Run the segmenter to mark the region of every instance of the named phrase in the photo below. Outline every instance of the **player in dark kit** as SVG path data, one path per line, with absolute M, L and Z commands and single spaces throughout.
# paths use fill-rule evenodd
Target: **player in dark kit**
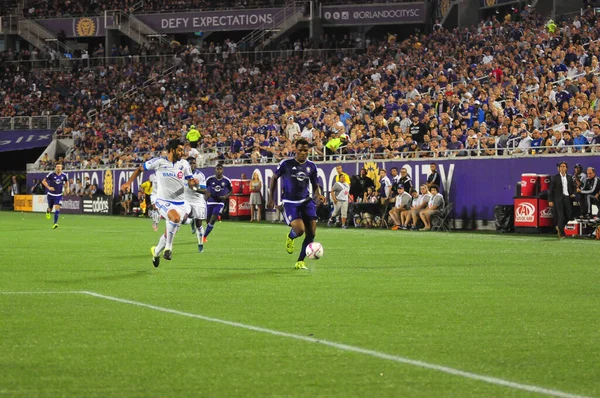
M 295 265 L 295 269 L 307 269 L 304 260 L 306 256 L 306 247 L 313 242 L 316 234 L 316 224 L 317 216 L 316 211 L 317 205 L 309 193 L 309 181 L 312 186 L 314 196 L 320 201 L 322 197 L 320 188 L 318 184 L 318 170 L 316 165 L 308 160 L 309 142 L 304 139 L 300 139 L 295 142 L 296 152 L 295 158 L 285 160 L 280 163 L 273 177 L 270 186 L 269 208 L 273 209 L 278 179 L 282 180 L 284 215 L 286 222 L 291 228 L 286 240 L 286 251 L 291 255 L 294 250 L 294 239 L 306 233 L 298 259 Z
M 232 187 L 230 179 L 223 175 L 223 164 L 218 164 L 215 168 L 215 175 L 211 176 L 206 180 L 207 198 L 207 217 L 209 220 L 203 238 L 203 242 L 206 242 L 208 236 L 213 229 L 215 223 L 222 212 L 226 202 L 232 193 Z
M 51 219 L 51 211 L 54 210 L 54 223 L 52 228 L 54 229 L 58 228 L 58 221 L 59 217 L 63 191 L 64 187 L 68 187 L 68 180 L 66 175 L 62 173 L 62 164 L 56 164 L 55 168 L 55 172 L 50 173 L 43 179 L 42 183 L 47 190 L 47 198 L 48 206 L 46 214 L 47 219 Z

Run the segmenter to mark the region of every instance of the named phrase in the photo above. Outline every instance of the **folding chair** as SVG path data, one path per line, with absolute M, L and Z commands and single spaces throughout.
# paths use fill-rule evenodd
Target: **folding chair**
M 432 227 L 432 231 L 439 231 L 441 230 L 445 232 L 450 232 L 451 228 L 450 227 L 450 223 L 449 216 L 452 210 L 453 204 L 449 202 L 440 212 L 432 217 L 431 222 Z

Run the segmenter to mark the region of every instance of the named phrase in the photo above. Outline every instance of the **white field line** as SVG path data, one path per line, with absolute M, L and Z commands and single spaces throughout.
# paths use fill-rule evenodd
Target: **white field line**
M 328 346 L 344 351 L 353 352 L 400 363 L 445 373 L 469 379 L 529 392 L 564 398 L 589 398 L 584 396 L 547 388 L 513 382 L 498 378 L 469 372 L 394 355 L 329 341 L 250 325 L 189 313 L 167 308 L 87 291 L 56 291 L 16 292 L 0 292 L 0 295 L 75 294 L 80 294 L 150 309 L 158 311 L 201 320 L 272 335 Z
M 146 308 L 162 312 L 206 321 L 267 334 L 329 346 L 344 351 L 353 352 L 413 366 L 441 372 L 465 378 L 525 391 L 542 394 L 555 397 L 570 398 L 587 398 L 579 395 L 542 387 L 513 382 L 494 377 L 482 375 L 461 370 L 420 361 L 353 346 L 305 336 L 283 332 L 275 330 L 199 315 L 153 305 L 87 291 L 76 292 L 78 293 L 117 302 Z

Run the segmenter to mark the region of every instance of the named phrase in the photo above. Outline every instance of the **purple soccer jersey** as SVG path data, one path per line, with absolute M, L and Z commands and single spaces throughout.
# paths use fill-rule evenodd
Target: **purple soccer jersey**
M 309 182 L 315 189 L 318 185 L 318 170 L 316 165 L 310 161 L 300 163 L 295 159 L 289 159 L 281 162 L 278 167 L 275 173 L 281 180 L 281 184 L 283 189 L 284 218 L 289 225 L 294 219 L 305 219 L 312 220 L 317 219 L 315 202 L 311 198 L 309 190 Z
M 46 181 L 49 186 L 55 190 L 47 190 L 47 196 L 48 208 L 52 209 L 56 205 L 60 206 L 61 204 L 64 185 L 66 184 L 68 180 L 66 175 L 62 173 L 59 175 L 54 172 L 48 174 L 45 178 Z

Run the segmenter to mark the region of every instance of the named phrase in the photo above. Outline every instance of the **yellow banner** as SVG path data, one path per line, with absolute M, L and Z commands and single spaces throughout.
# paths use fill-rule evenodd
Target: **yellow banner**
M 15 195 L 14 200 L 14 210 L 17 211 L 25 211 L 29 212 L 33 211 L 33 195 Z

